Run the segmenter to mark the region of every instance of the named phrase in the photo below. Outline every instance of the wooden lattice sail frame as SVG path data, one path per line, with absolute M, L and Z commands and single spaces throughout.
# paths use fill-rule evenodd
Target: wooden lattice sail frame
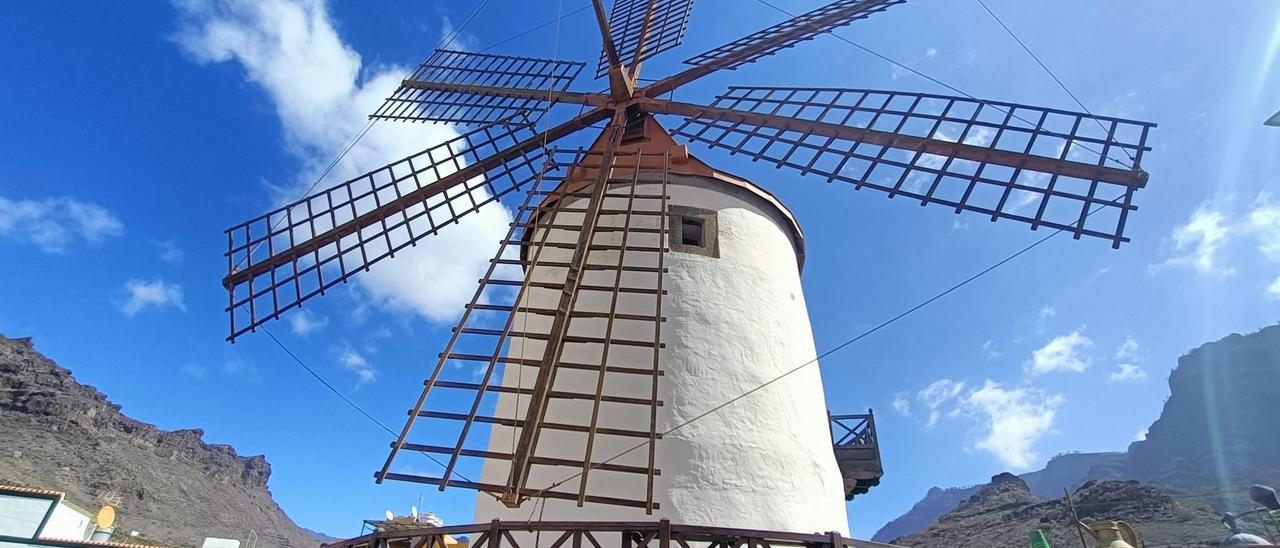
M 643 61 L 681 44 L 692 0 L 616 0 L 608 17 L 601 0 L 592 0 L 604 46 L 598 76 L 608 76 L 608 93 L 569 91 L 585 63 L 440 50 L 427 59 L 372 116 L 377 119 L 450 123 L 473 127 L 462 136 L 227 229 L 230 341 L 489 205 L 525 193 L 509 235 L 504 238 L 377 477 L 488 491 L 512 507 L 533 496 L 653 509 L 659 385 L 662 342 L 663 254 L 667 252 L 665 178 L 677 164 L 704 169 L 653 120 L 658 114 L 681 118 L 673 133 L 680 138 L 834 181 L 963 211 L 1107 240 L 1119 248 L 1135 194 L 1149 179 L 1141 167 L 1151 123 L 1009 103 L 933 94 L 839 88 L 731 87 L 708 105 L 663 99 L 673 90 L 717 72 L 757 61 L 856 20 L 867 18 L 906 0 L 839 0 L 686 60 L 687 70 L 637 86 Z M 647 462 L 621 464 L 592 451 L 598 437 L 634 438 L 648 444 Z M 594 469 L 638 477 L 635 497 L 606 497 L 588 493 L 586 478 Z M 509 452 L 476 449 L 465 444 L 475 423 L 510 426 L 519 432 Z M 457 476 L 457 462 L 465 457 L 509 462 L 510 474 L 503 484 L 486 484 Z M 395 457 L 406 449 L 449 456 L 439 477 L 392 472 Z M 584 432 L 582 460 L 540 456 L 538 441 L 548 431 Z M 645 295 L 653 302 L 647 313 L 575 309 L 580 295 L 602 293 L 614 306 L 626 295 Z M 590 401 L 595 409 L 585 424 L 547 422 L 548 406 L 563 400 Z M 595 416 L 604 404 L 632 406 L 649 427 L 626 429 L 599 424 Z M 449 445 L 414 442 L 415 421 L 453 423 L 457 435 Z M 527 396 L 527 408 L 514 416 L 482 415 L 486 394 Z M 564 467 L 567 481 L 580 476 L 576 493 L 530 482 L 531 469 Z M 604 391 L 607 376 L 636 375 L 649 379 L 647 395 L 616 395 Z M 595 392 L 565 392 L 554 389 L 556 379 L 570 371 L 597 375 Z M 548 281 L 529 275 L 544 249 L 559 249 L 566 255 L 551 262 L 564 276 Z M 557 141 L 600 124 L 605 126 L 589 150 L 557 150 Z M 539 133 L 533 127 L 556 104 L 580 105 L 580 113 Z M 529 368 L 534 380 L 529 388 L 493 382 L 500 366 Z M 481 364 L 479 380 L 449 380 L 450 364 L 461 361 Z M 565 361 L 565 347 L 593 344 L 601 357 L 588 363 Z M 615 364 L 622 348 L 647 350 L 647 365 Z M 551 292 L 556 305 L 536 309 L 520 303 L 534 291 Z M 622 325 L 649 325 L 652 336 L 640 339 L 617 335 Z M 512 357 L 510 343 L 538 340 L 539 353 Z M 517 315 L 543 317 L 546 329 L 532 330 L 516 326 Z M 461 410 L 433 409 L 435 399 L 462 403 Z M 583 336 L 573 326 L 593 321 L 599 330 Z M 507 303 L 491 300 L 497 286 L 508 288 Z M 664 181 L 658 193 L 641 192 L 655 180 Z M 650 258 L 641 267 L 627 260 L 640 254 Z M 465 394 L 461 399 L 433 396 L 443 391 Z M 596 239 L 620 236 L 622 243 L 604 244 Z M 475 338 L 483 351 L 464 351 Z M 484 313 L 497 318 L 476 324 Z

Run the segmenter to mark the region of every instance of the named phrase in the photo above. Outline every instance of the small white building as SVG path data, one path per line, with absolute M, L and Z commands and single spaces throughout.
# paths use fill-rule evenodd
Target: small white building
M 0 485 L 0 537 L 12 537 L 28 539 L 57 539 L 79 541 L 87 540 L 94 530 L 93 517 L 89 512 L 66 500 L 62 492 L 16 486 Z

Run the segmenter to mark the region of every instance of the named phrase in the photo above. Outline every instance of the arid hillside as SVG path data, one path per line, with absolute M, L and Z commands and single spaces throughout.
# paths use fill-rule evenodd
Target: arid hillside
M 108 491 L 120 494 L 118 529 L 139 531 L 148 539 L 181 546 L 199 546 L 205 535 L 246 540 L 252 528 L 259 537 L 258 546 L 300 547 L 320 544 L 292 521 L 274 501 L 267 487 L 271 469 L 264 456 L 239 456 L 231 446 L 203 443 L 201 430 L 164 431 L 126 416 L 96 388 L 78 383 L 69 372 L 38 352 L 29 339 L 11 339 L 0 336 L 0 449 L 0 482 L 63 491 L 70 501 L 87 508 L 95 507 L 95 495 Z

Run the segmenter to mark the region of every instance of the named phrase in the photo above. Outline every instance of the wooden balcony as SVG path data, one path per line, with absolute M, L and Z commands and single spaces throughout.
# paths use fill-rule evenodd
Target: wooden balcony
M 847 500 L 851 500 L 857 495 L 867 493 L 871 487 L 878 485 L 883 472 L 873 414 L 869 408 L 867 414 L 829 415 L 834 452 L 843 480 Z

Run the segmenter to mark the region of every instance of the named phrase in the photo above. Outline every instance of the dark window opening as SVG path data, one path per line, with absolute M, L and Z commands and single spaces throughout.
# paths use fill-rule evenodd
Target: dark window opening
M 702 247 L 705 246 L 704 229 L 704 223 L 703 219 L 690 217 L 681 217 L 681 243 L 685 245 Z
M 718 223 L 716 211 L 712 210 L 680 205 L 670 205 L 667 228 L 670 237 L 668 241 L 671 251 L 705 256 L 714 258 L 719 257 L 718 236 Z

